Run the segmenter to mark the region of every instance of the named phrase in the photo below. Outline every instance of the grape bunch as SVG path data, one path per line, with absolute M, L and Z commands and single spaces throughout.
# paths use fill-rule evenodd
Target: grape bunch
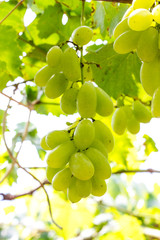
M 73 203 L 77 202 L 82 198 L 88 197 L 91 194 L 95 196 L 101 196 L 106 192 L 107 188 L 105 180 L 111 176 L 111 168 L 108 159 L 108 153 L 112 151 L 114 146 L 114 140 L 111 130 L 101 121 L 95 119 L 96 114 L 103 116 L 108 116 L 113 113 L 114 107 L 112 100 L 106 92 L 92 82 L 92 73 L 89 65 L 80 61 L 76 50 L 81 50 L 83 46 L 87 44 L 93 37 L 93 30 L 86 26 L 81 26 L 73 31 L 71 38 L 76 49 L 68 47 L 63 53 L 62 49 L 58 46 L 53 46 L 48 52 L 46 56 L 47 65 L 38 71 L 35 77 L 35 82 L 39 87 L 43 87 L 47 97 L 53 99 L 60 97 L 60 107 L 65 114 L 71 114 L 78 112 L 80 117 L 76 122 L 71 125 L 65 130 L 56 130 L 49 133 L 41 139 L 41 147 L 49 152 L 46 159 L 47 164 L 46 175 L 55 190 L 67 192 L 68 198 Z
M 114 144 L 114 139 L 112 134 L 110 130 L 104 123 L 99 120 L 82 119 L 70 126 L 68 130 L 56 130 L 49 133 L 41 139 L 41 146 L 46 150 L 50 150 L 50 151 L 47 157 L 47 167 L 46 174 L 48 179 L 52 184 L 53 188 L 58 191 L 67 191 L 67 194 L 70 201 L 74 203 L 79 201 L 82 198 L 88 197 L 91 194 L 95 196 L 102 196 L 106 192 L 107 188 L 105 180 L 111 176 L 111 168 L 108 161 L 108 153 L 113 150 Z
M 131 134 L 136 134 L 139 132 L 140 128 L 140 123 L 149 123 L 152 117 L 151 111 L 143 103 L 138 100 L 137 100 L 133 102 L 132 107 L 126 106 L 122 106 L 117 108 L 114 113 L 112 117 L 112 121 L 111 124 L 114 131 L 116 133 L 119 135 L 121 135 L 125 132 L 126 128 Z
M 140 79 L 143 87 L 146 93 L 152 97 L 151 109 L 153 117 L 160 117 L 160 90 L 158 90 L 160 87 L 160 31 L 159 33 L 160 27 L 160 6 L 159 1 L 151 0 L 134 0 L 131 6 L 124 15 L 120 23 L 115 27 L 113 35 L 115 39 L 113 47 L 116 52 L 120 54 L 125 54 L 131 52 L 136 52 L 138 56 L 142 62 L 140 73 Z

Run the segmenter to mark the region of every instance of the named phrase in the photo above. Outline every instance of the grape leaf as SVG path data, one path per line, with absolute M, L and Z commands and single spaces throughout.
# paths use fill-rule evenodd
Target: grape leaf
M 143 144 L 145 147 L 145 153 L 148 157 L 149 156 L 151 152 L 158 152 L 158 148 L 157 150 L 154 140 L 152 138 L 145 134 L 143 137 L 145 140 L 144 144 Z
M 140 77 L 139 75 L 141 63 L 136 54 L 131 53 L 122 55 L 117 54 L 113 49 L 113 48 L 112 44 L 108 44 L 94 52 L 88 53 L 85 57 L 86 60 L 90 63 L 96 63 L 91 65 L 93 72 L 93 77 L 95 82 L 111 96 L 115 98 L 117 98 L 122 94 L 133 96 L 137 96 L 138 94 L 138 87 L 136 83 L 140 81 Z M 100 67 L 97 67 L 96 64 L 100 65 Z
M 121 19 L 128 7 L 126 4 L 111 3 L 105 2 L 96 2 L 96 10 L 94 16 L 94 24 L 101 29 L 99 30 L 104 38 L 107 33 L 107 31 L 109 31 L 109 35 L 111 36 L 115 27 Z
M 62 20 L 63 12 L 60 4 L 56 4 L 55 6 L 48 6 L 45 10 L 43 14 L 41 16 L 39 20 L 37 26 L 38 31 L 39 29 L 39 37 L 42 38 L 46 38 L 50 36 L 50 35 L 54 33 L 58 33 L 58 31 L 62 26 Z
M 15 30 L 10 26 L 0 25 L 0 44 L 1 60 L 5 62 L 9 73 L 16 76 L 18 75 L 20 76 L 21 74 L 20 69 L 21 61 L 19 57 L 22 53 L 18 45 L 17 38 L 17 34 Z
M 67 7 L 68 8 L 73 9 L 77 8 L 79 4 L 79 0 L 59 0 L 59 4 L 60 3 Z
M 1 91 L 5 88 L 8 81 L 11 80 L 12 80 L 12 78 L 8 73 L 6 66 L 6 63 L 1 61 L 0 62 L 0 89 Z

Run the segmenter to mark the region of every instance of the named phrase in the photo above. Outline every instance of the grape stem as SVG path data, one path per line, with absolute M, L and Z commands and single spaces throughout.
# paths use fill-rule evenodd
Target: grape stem
M 81 53 L 80 65 L 81 69 L 81 77 L 82 85 L 84 83 L 84 79 L 83 68 L 84 64 L 83 66 L 83 48 L 82 46 L 80 51 Z M 84 24 L 84 12 L 85 4 L 85 0 L 82 0 L 82 4 L 81 17 L 81 26 L 85 25 Z

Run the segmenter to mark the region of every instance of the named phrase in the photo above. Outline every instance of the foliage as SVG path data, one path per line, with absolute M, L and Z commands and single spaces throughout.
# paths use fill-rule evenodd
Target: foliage
M 153 129 L 154 122 L 146 125 L 142 124 L 140 133 L 135 136 L 126 131 L 122 137 L 114 134 L 115 140 L 115 147 L 113 152 L 108 155 L 112 168 L 112 176 L 108 183 L 108 190 L 104 197 L 96 198 L 92 196 L 76 204 L 71 204 L 66 197 L 66 193 L 58 193 L 52 189 L 48 182 L 44 182 L 46 178 L 45 171 L 46 164 L 44 160 L 46 153 L 40 146 L 40 139 L 47 132 L 57 129 L 63 129 L 75 121 L 78 115 L 68 118 L 61 111 L 59 98 L 52 100 L 46 97 L 43 92 L 43 88 L 36 86 L 33 79 L 37 71 L 45 65 L 45 57 L 48 50 L 54 45 L 59 45 L 64 49 L 74 29 L 80 25 L 82 1 L 76 0 L 44 0 L 28 0 L 21 3 L 0 25 L 0 50 L 1 54 L 0 65 L 0 162 L 0 180 L 7 176 L 1 184 L 1 189 L 0 193 L 1 199 L 0 239 L 11 239 L 13 235 L 17 239 L 33 240 L 68 239 L 98 239 L 102 240 L 123 239 L 142 239 L 159 239 L 156 235 L 147 233 L 146 228 L 160 229 L 160 202 L 159 198 L 160 188 L 158 180 L 158 174 L 151 174 L 157 166 L 158 160 L 159 129 L 155 130 L 155 135 L 149 136 L 150 132 L 148 129 Z M 115 107 L 119 104 L 132 106 L 133 100 L 138 99 L 150 107 L 150 98 L 144 91 L 140 83 L 139 75 L 141 63 L 135 52 L 122 55 L 113 52 L 113 30 L 129 6 L 128 4 L 95 1 L 85 2 L 85 24 L 93 28 L 94 35 L 92 44 L 85 49 L 86 53 L 84 57 L 85 62 L 91 65 L 94 82 L 112 97 Z M 13 9 L 18 2 L 17 0 L 10 0 L 0 2 L 0 12 L 1 20 Z M 51 222 L 48 209 L 49 205 L 42 187 L 36 189 L 42 182 L 48 192 L 54 219 L 63 229 L 62 231 Z M 111 129 L 111 117 L 103 118 L 103 120 Z M 33 18 L 29 26 L 27 22 L 33 14 Z M 8 176 L 7 171 L 12 167 L 12 170 Z M 39 178 L 39 184 L 33 177 Z M 17 159 L 17 163 L 13 164 L 14 159 Z M 6 149 L 5 140 L 9 149 Z M 28 20 L 24 21 L 26 15 Z M 141 172 L 142 168 L 146 172 Z M 30 172 L 30 176 L 26 171 Z

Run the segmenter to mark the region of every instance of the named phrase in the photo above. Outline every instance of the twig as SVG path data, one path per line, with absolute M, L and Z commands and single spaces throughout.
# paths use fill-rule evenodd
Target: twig
M 121 170 L 111 173 L 114 174 L 119 174 L 124 173 L 128 174 L 141 173 L 160 173 L 160 170 L 148 169 L 144 170 L 135 169 L 131 170 Z
M 25 107 L 29 109 L 29 110 L 33 110 L 33 106 L 24 104 L 21 102 L 19 102 L 11 97 L 0 91 L 0 95 L 1 94 L 6 97 L 10 99 L 12 101 L 16 102 L 16 103 Z
M 31 195 L 35 192 L 41 188 L 41 185 L 27 192 L 20 194 L 13 195 L 8 193 L 9 194 L 0 193 L 0 195 L 4 198 L 0 201 L 7 200 L 13 200 L 24 196 Z M 43 186 L 47 184 L 51 184 L 50 183 L 48 180 L 44 180 L 44 182 L 42 182 L 42 184 Z
M 0 25 L 1 24 L 13 13 L 15 9 L 19 7 L 24 1 L 25 0 L 20 0 L 22 1 L 18 2 L 16 6 L 0 21 Z

